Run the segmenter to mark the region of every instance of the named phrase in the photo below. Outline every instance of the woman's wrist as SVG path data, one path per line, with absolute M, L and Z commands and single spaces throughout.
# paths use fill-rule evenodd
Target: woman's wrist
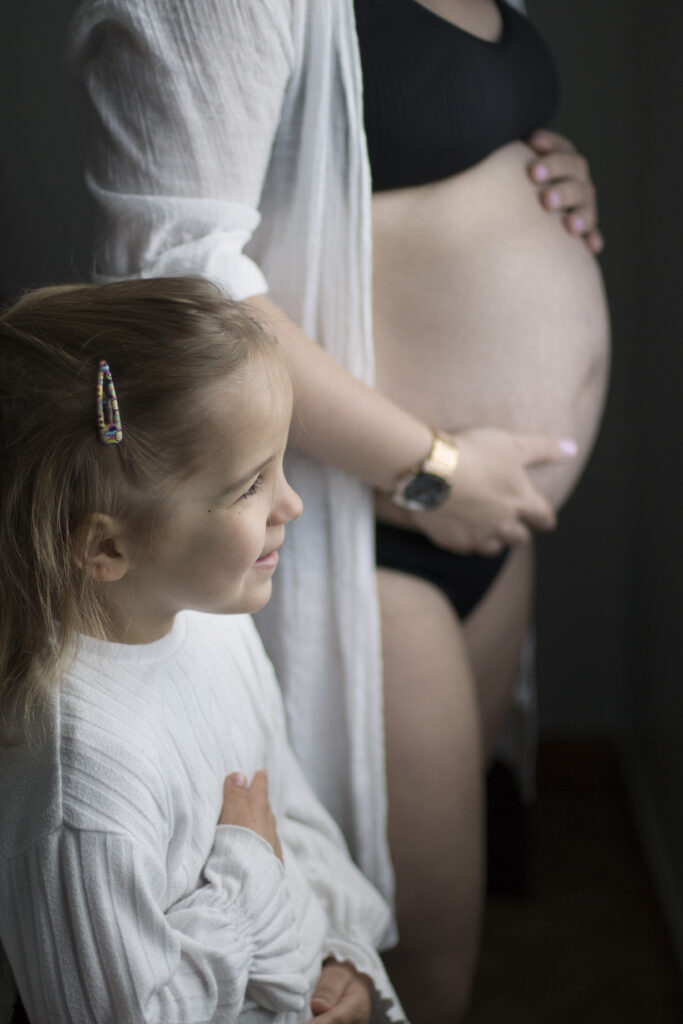
M 433 430 L 432 446 L 425 459 L 405 473 L 401 474 L 390 497 L 395 504 L 413 511 L 423 511 L 435 509 L 442 505 L 448 498 L 456 472 L 459 459 L 459 450 L 455 438 L 446 432 Z

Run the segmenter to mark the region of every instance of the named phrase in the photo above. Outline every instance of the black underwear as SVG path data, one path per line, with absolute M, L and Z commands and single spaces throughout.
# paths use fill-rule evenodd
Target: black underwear
M 409 187 L 443 179 L 465 170 L 511 141 L 528 137 L 533 131 L 549 122 L 557 106 L 560 90 L 553 59 L 543 39 L 527 19 L 502 0 L 496 0 L 502 16 L 502 36 L 496 43 L 481 39 L 422 6 L 417 0 L 355 0 L 356 25 L 363 73 L 365 127 L 374 191 Z
M 497 556 L 490 557 L 481 555 L 459 555 L 440 548 L 422 534 L 383 523 L 376 522 L 376 560 L 379 567 L 393 569 L 425 580 L 440 588 L 450 601 L 461 619 L 465 618 L 478 604 L 502 567 L 508 555 L 508 549 Z

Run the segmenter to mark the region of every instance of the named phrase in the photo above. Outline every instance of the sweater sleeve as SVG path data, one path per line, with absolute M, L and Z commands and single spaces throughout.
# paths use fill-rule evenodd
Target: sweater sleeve
M 278 822 L 278 831 L 286 853 L 293 854 L 299 867 L 323 908 L 328 923 L 320 961 L 332 957 L 340 962 L 348 961 L 360 972 L 371 979 L 374 989 L 372 1024 L 387 1021 L 406 1021 L 402 1009 L 376 950 L 389 946 L 392 935 L 392 919 L 388 904 L 353 863 L 340 830 L 312 791 L 292 751 L 288 746 L 286 756 L 285 786 L 286 792 L 285 814 Z
M 242 251 L 259 222 L 258 206 L 292 66 L 291 0 L 110 0 L 84 0 L 72 22 L 68 60 L 83 81 L 92 107 L 92 142 L 87 179 L 103 218 L 97 270 L 100 277 L 155 276 L 196 273 L 221 281 L 236 299 L 268 290 L 261 271 Z
M 387 903 L 352 861 L 340 829 L 313 792 L 288 741 L 283 703 L 272 666 L 260 646 L 260 641 L 254 632 L 252 651 L 253 684 L 258 683 L 263 701 L 263 722 L 270 735 L 269 748 L 277 763 L 277 776 L 270 780 L 277 788 L 277 826 L 288 872 L 303 878 L 305 887 L 313 892 L 321 908 L 325 924 L 319 963 L 330 957 L 349 962 L 372 981 L 374 990 L 372 1024 L 390 1021 L 405 1021 L 404 1013 L 384 969 L 377 950 L 390 945 L 393 938 L 393 919 Z
M 277 1015 L 304 1010 L 308 985 L 301 968 L 298 936 L 281 865 L 266 842 L 250 830 L 220 825 L 199 889 L 164 911 L 165 872 L 155 855 L 127 837 L 100 832 L 85 832 L 63 827 L 2 867 L 0 907 L 2 938 L 32 1024 L 64 1024 L 84 1020 L 105 1024 L 135 1021 L 163 1024 L 218 1021 L 233 1024 L 244 1008 L 255 1004 Z

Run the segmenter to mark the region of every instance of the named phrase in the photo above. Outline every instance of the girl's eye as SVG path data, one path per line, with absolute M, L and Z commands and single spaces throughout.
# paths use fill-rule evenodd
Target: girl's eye
M 263 475 L 259 474 L 255 481 L 250 487 L 238 500 L 243 500 L 249 498 L 258 492 L 262 485 L 263 481 Z

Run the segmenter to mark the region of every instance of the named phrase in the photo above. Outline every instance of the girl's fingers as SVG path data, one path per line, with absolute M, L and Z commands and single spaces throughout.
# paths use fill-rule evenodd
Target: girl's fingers
M 249 792 L 255 808 L 259 810 L 265 809 L 268 804 L 268 779 L 266 770 L 260 770 L 255 773 L 249 788 Z
M 366 993 L 350 988 L 332 1008 L 314 1017 L 312 1024 L 369 1024 L 370 1014 L 370 1001 Z
M 247 788 L 247 778 L 242 773 L 236 772 L 228 776 L 225 781 L 227 785 L 242 788 Z
M 349 983 L 349 974 L 341 964 L 333 962 L 323 966 L 318 982 L 311 1001 L 311 1009 L 314 1014 L 318 1015 L 330 1010 L 338 1003 Z

